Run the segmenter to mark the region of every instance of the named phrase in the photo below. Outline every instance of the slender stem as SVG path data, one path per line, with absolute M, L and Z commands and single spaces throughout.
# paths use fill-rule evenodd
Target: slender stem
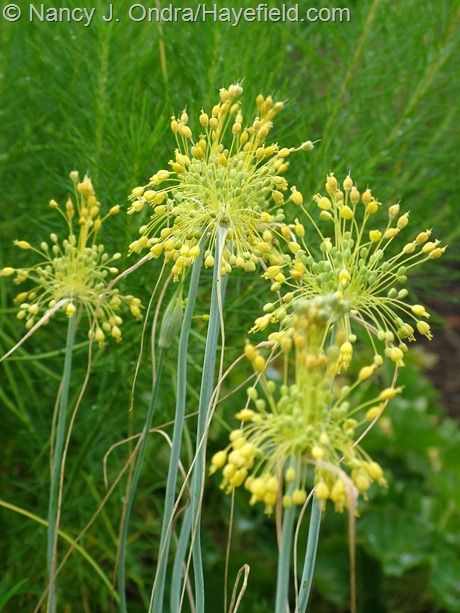
M 56 429 L 51 470 L 48 513 L 47 546 L 47 566 L 49 582 L 49 591 L 47 607 L 48 613 L 54 613 L 56 609 L 56 582 L 55 573 L 57 558 L 57 546 L 58 534 L 56 528 L 56 523 L 59 479 L 60 473 L 67 418 L 69 391 L 72 367 L 72 359 L 75 336 L 79 317 L 72 315 L 68 321 L 64 366 L 60 394 Z
M 180 611 L 180 596 L 182 592 L 181 586 L 182 582 L 181 577 L 184 564 L 188 541 L 193 528 L 192 547 L 195 587 L 196 613 L 205 613 L 205 601 L 203 567 L 202 563 L 200 525 L 202 492 L 204 480 L 206 446 L 205 441 L 209 407 L 213 391 L 217 349 L 221 323 L 221 310 L 227 278 L 222 279 L 221 272 L 222 251 L 225 243 L 226 229 L 220 227 L 217 236 L 212 292 L 207 335 L 203 365 L 198 415 L 195 463 L 193 469 L 191 485 L 191 500 L 183 521 L 174 563 L 171 590 L 171 611 Z
M 276 613 L 285 613 L 289 606 L 289 587 L 290 569 L 293 535 L 294 523 L 296 512 L 296 508 L 294 505 L 284 510 L 281 540 L 278 558 L 276 594 Z
M 305 613 L 307 606 L 312 584 L 319 536 L 321 516 L 321 511 L 315 496 L 313 497 L 308 536 L 306 553 L 299 593 L 299 613 Z
M 182 582 L 182 576 L 186 558 L 190 534 L 192 527 L 192 507 L 188 506 L 185 512 L 184 517 L 182 522 L 173 565 L 171 585 L 170 604 L 170 611 L 179 612 L 181 608 Z
M 120 609 L 123 613 L 127 613 L 125 568 L 126 566 L 126 549 L 130 517 L 146 451 L 149 431 L 151 427 L 157 400 L 166 349 L 160 348 L 156 376 L 153 385 L 151 397 L 148 409 L 134 469 L 133 474 L 128 493 L 128 499 L 122 525 L 120 537 L 120 557 L 118 569 L 118 588 L 120 599 Z
M 177 384 L 176 409 L 170 460 L 168 471 L 162 527 L 160 541 L 160 551 L 155 580 L 152 588 L 149 612 L 163 613 L 163 606 L 166 574 L 169 554 L 176 487 L 179 470 L 180 456 L 186 404 L 187 353 L 192 319 L 195 307 L 203 258 L 203 249 L 200 249 L 200 255 L 193 264 L 186 306 L 184 314 L 179 342 L 177 373 Z

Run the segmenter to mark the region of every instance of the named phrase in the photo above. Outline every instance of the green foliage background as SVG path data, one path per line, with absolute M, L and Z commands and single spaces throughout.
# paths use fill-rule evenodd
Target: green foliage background
M 37 240 L 60 228 L 58 217 L 46 207 L 49 198 L 64 199 L 69 189 L 68 171 L 90 172 L 102 203 L 125 205 L 130 189 L 167 164 L 174 147 L 169 128 L 170 115 L 186 106 L 193 119 L 202 107 L 213 104 L 219 87 L 244 79 L 246 105 L 260 92 L 288 101 L 273 137 L 285 146 L 320 139 L 313 153 L 295 157 L 287 177 L 308 197 L 320 188 L 327 170 L 342 174 L 349 170 L 362 188 L 369 184 L 382 202 L 400 201 L 411 212 L 413 228 L 433 227 L 450 246 L 442 263 L 427 269 L 413 284 L 414 293 L 428 302 L 458 282 L 458 161 L 460 113 L 460 3 L 375 0 L 311 3 L 307 5 L 349 7 L 351 23 L 247 24 L 175 24 L 135 23 L 125 17 L 130 1 L 115 4 L 121 21 L 108 24 L 96 18 L 91 26 L 0 21 L 0 266 L 20 264 L 29 254 L 12 249 L 12 239 Z M 360 612 L 422 613 L 460 610 L 459 429 L 439 404 L 437 393 L 419 373 L 423 360 L 415 356 L 404 372 L 405 398 L 393 404 L 389 420 L 369 437 L 368 447 L 388 471 L 389 489 L 364 504 L 358 524 L 358 596 Z M 60 318 L 38 332 L 15 356 L 0 366 L 0 498 L 45 518 L 47 505 L 51 416 L 60 379 L 66 325 Z M 141 428 L 151 376 L 148 350 L 141 367 L 134 412 L 129 413 L 129 394 L 140 343 L 141 325 L 126 322 L 122 345 L 95 352 L 91 381 L 76 423 L 68 463 L 62 529 L 74 538 L 94 512 L 105 493 L 101 462 L 108 447 Z M 45 530 L 33 520 L 0 507 L 0 610 L 32 610 L 45 584 Z M 143 611 L 149 595 L 159 532 L 168 453 L 164 440 L 154 434 L 135 507 L 129 547 L 130 611 Z M 236 531 L 233 544 L 231 583 L 242 563 L 251 563 L 250 583 L 241 610 L 254 613 L 271 611 L 277 547 L 272 522 L 248 507 L 237 497 Z M 313 610 L 323 613 L 348 610 L 346 518 L 327 513 L 321 541 Z M 212 479 L 205 502 L 205 559 L 210 589 L 209 610 L 221 610 L 223 565 L 229 504 Z M 110 592 L 81 555 L 74 553 L 61 573 L 61 600 L 67 611 L 110 611 Z M 258 280 L 235 276 L 230 283 L 226 321 L 229 359 L 241 350 L 248 324 L 267 300 L 267 289 Z M 81 543 L 110 579 L 114 568 L 122 489 L 120 484 Z M 24 332 L 13 307 L 14 287 L 5 279 L 0 285 L 0 353 L 4 353 Z M 108 226 L 107 247 L 125 252 L 140 222 L 122 214 Z M 206 323 L 197 317 L 191 353 L 190 411 L 193 411 Z M 129 290 L 147 302 L 159 268 L 150 263 L 128 279 Z M 174 352 L 170 352 L 157 424 L 173 418 Z M 210 446 L 218 448 L 239 399 L 238 394 L 225 404 L 212 430 Z M 87 343 L 82 333 L 76 354 L 72 393 L 76 399 L 86 369 Z M 127 445 L 115 449 L 108 463 L 109 481 L 114 479 L 126 461 Z M 205 314 L 209 297 L 205 290 L 198 304 Z M 104 14 L 106 3 L 95 1 L 98 15 Z M 247 374 L 233 376 L 226 392 Z M 190 443 L 184 453 L 184 461 L 191 459 Z M 45 6 L 67 6 L 58 0 Z M 230 6 L 255 6 L 241 1 Z

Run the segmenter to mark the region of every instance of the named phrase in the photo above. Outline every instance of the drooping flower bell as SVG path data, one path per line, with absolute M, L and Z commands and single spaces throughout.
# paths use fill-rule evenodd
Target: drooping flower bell
M 21 250 L 32 251 L 38 256 L 36 264 L 25 267 L 6 267 L 0 270 L 0 276 L 13 276 L 16 284 L 30 284 L 29 289 L 21 291 L 14 300 L 19 306 L 18 319 L 25 321 L 26 329 L 31 329 L 40 317 L 60 303 L 67 316 L 73 316 L 80 305 L 85 310 L 91 323 L 96 320 L 96 328 L 91 327 L 90 335 L 102 346 L 107 334 L 119 342 L 122 336 L 120 328 L 123 320 L 119 314 L 123 307 L 128 307 L 134 317 L 141 318 L 141 300 L 130 295 L 124 296 L 116 289 L 106 290 L 110 275 L 117 275 L 118 269 L 113 263 L 121 258 L 121 253 L 116 253 L 111 256 L 106 252 L 103 244 L 99 242 L 102 225 L 107 218 L 118 214 L 120 209 L 118 205 L 112 207 L 105 216 L 101 217 L 101 206 L 96 196 L 91 179 L 87 175 L 80 181 L 77 171 L 71 171 L 70 176 L 74 185 L 74 198 L 69 198 L 63 208 L 54 200 L 50 200 L 50 207 L 58 212 L 65 220 L 68 236 L 61 241 L 55 233 L 50 233 L 50 242 L 42 241 L 38 249 L 25 240 L 15 240 L 14 244 Z
M 297 148 L 281 148 L 276 144 L 268 144 L 267 139 L 275 118 L 283 107 L 283 102 L 274 102 L 271 97 L 257 96 L 258 114 L 249 126 L 244 123 L 240 100 L 243 88 L 236 83 L 220 90 L 220 100 L 209 113 L 202 111 L 199 120 L 201 132 L 195 138 L 189 125 L 189 117 L 185 109 L 178 117 L 172 116 L 171 128 L 176 140 L 177 147 L 169 169 L 156 171 L 146 186 L 138 186 L 132 190 L 130 214 L 141 212 L 147 204 L 153 211 L 150 220 L 140 228 L 140 237 L 130 244 L 131 251 L 137 253 L 148 248 L 155 258 L 162 255 L 172 263 L 173 276 L 178 279 L 200 252 L 199 242 L 203 243 L 205 267 L 214 266 L 214 246 L 219 229 L 225 229 L 225 247 L 222 260 L 222 273 L 229 273 L 234 267 L 253 272 L 260 257 L 274 265 L 285 261 L 278 248 L 279 225 L 285 220 L 282 206 L 288 198 L 301 199 L 301 194 L 294 188 L 288 193 L 288 183 L 283 176 L 289 165 L 288 159 L 291 153 L 299 149 L 308 150 L 313 146 L 309 141 Z
M 382 206 L 367 188 L 361 195 L 350 176 L 345 177 L 341 190 L 333 174 L 327 176 L 325 188 L 328 195 L 318 194 L 313 198 L 319 211 L 319 226 L 310 211 L 302 206 L 305 222 L 317 233 L 320 243 L 320 251 L 315 251 L 311 234 L 304 240 L 305 230 L 299 232 L 295 227 L 304 225 L 297 220 L 292 226 L 291 232 L 295 247 L 290 251 L 296 255 L 288 265 L 268 268 L 265 275 L 271 282 L 280 279 L 273 289 L 278 290 L 282 284 L 289 292 L 284 295 L 282 308 L 268 304 L 268 312 L 256 322 L 256 329 L 263 329 L 271 322 L 279 321 L 296 301 L 333 293 L 344 302 L 345 308 L 340 320 L 334 324 L 337 339 L 340 343 L 341 363 L 345 369 L 350 362 L 356 337 L 353 330 L 356 325 L 362 327 L 367 331 L 376 352 L 375 336 L 385 343 L 385 354 L 399 366 L 403 365 L 403 358 L 407 348 L 405 341 L 415 341 L 415 330 L 430 339 L 432 335 L 427 319 L 431 316 L 423 305 L 407 302 L 408 291 L 405 286 L 409 276 L 415 268 L 427 261 L 439 258 L 445 251 L 438 240 L 430 241 L 431 229 L 421 232 L 396 250 L 395 246 L 409 222 L 409 213 L 400 214 L 400 204 L 388 206 L 386 225 L 380 228 L 373 221 Z

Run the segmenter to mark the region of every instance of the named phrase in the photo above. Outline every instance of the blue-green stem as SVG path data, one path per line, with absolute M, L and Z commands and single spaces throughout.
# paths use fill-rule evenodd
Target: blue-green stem
M 314 571 L 315 566 L 321 519 L 321 510 L 316 497 L 313 497 L 308 536 L 306 552 L 300 587 L 299 594 L 299 613 L 305 613 L 310 595 Z
M 278 558 L 276 594 L 275 609 L 275 613 L 285 613 L 288 605 L 289 597 L 289 586 L 290 570 L 293 536 L 294 524 L 296 512 L 296 506 L 292 505 L 284 510 L 283 517 L 281 540 Z M 293 486 L 289 489 L 292 493 Z
M 47 609 L 48 613 L 56 613 L 56 578 L 57 546 L 58 534 L 56 528 L 59 478 L 61 469 L 63 449 L 66 429 L 69 392 L 72 367 L 72 360 L 75 337 L 78 321 L 78 315 L 72 315 L 68 321 L 63 373 L 59 399 L 56 431 L 53 449 L 53 457 L 51 465 L 51 471 L 48 512 L 47 549 L 47 566 L 49 585 Z
M 214 381 L 217 349 L 221 323 L 221 312 L 227 278 L 221 276 L 221 270 L 222 252 L 224 247 L 227 230 L 219 227 L 216 242 L 214 271 L 209 319 L 202 373 L 198 414 L 195 462 L 193 469 L 191 484 L 191 498 L 189 506 L 186 511 L 180 533 L 178 546 L 174 562 L 171 589 L 171 611 L 179 611 L 182 594 L 182 575 L 188 543 L 192 532 L 192 548 L 195 590 L 195 607 L 196 613 L 205 613 L 205 594 L 200 531 L 202 490 L 204 480 L 206 448 L 205 441 L 211 399 L 214 387 Z
M 185 415 L 186 401 L 187 357 L 192 318 L 194 313 L 203 258 L 203 251 L 201 248 L 199 257 L 195 260 L 192 269 L 186 306 L 184 314 L 179 342 L 177 370 L 177 389 L 175 418 L 165 497 L 163 518 L 160 542 L 160 550 L 157 571 L 151 595 L 149 610 L 155 613 L 162 613 L 164 597 L 166 575 L 171 538 L 172 523 L 177 481 L 179 471 L 180 455 Z
M 146 451 L 149 431 L 151 427 L 157 400 L 166 349 L 160 348 L 156 375 L 148 408 L 144 428 L 141 437 L 132 478 L 129 486 L 127 503 L 125 513 L 122 522 L 119 547 L 120 555 L 118 570 L 118 588 L 120 599 L 120 612 L 127 613 L 126 588 L 126 580 L 125 576 L 126 566 L 126 551 L 130 517 Z

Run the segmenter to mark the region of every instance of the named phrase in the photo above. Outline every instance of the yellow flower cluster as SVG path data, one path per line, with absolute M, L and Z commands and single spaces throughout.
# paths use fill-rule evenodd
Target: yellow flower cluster
M 287 309 L 298 300 L 333 293 L 345 304 L 340 320 L 335 325 L 340 342 L 341 366 L 345 369 L 350 363 L 356 338 L 351 328 L 356 324 L 365 328 L 376 352 L 375 337 L 384 342 L 386 356 L 399 366 L 404 366 L 403 358 L 407 350 L 406 341 L 415 341 L 415 329 L 430 340 L 432 336 L 428 320 L 430 315 L 423 305 L 407 303 L 408 291 L 405 286 L 408 276 L 414 268 L 427 261 L 439 258 L 446 251 L 437 240 L 431 240 L 431 229 L 420 232 L 396 251 L 394 245 L 409 224 L 409 214 L 400 212 L 399 203 L 388 207 L 385 226 L 378 228 L 373 219 L 382 207 L 369 188 L 360 193 L 350 176 L 345 177 L 341 188 L 333 174 L 329 174 L 325 185 L 326 195 L 317 194 L 314 198 L 320 219 L 319 226 L 309 210 L 302 206 L 305 221 L 317 232 L 321 251 L 315 252 L 311 239 L 307 243 L 302 236 L 306 233 L 295 227 L 303 225 L 297 220 L 294 226 L 295 243 L 289 247 L 294 256 L 289 263 L 270 267 L 265 274 L 276 291 L 283 285 L 288 289 L 281 306 L 266 304 L 266 314 L 257 320 L 255 329 L 265 329 L 269 323 L 282 321 Z
M 113 264 L 122 257 L 119 252 L 111 256 L 105 252 L 103 244 L 99 243 L 99 235 L 103 222 L 110 216 L 117 215 L 120 209 L 118 205 L 111 208 L 105 216 L 101 218 L 100 203 L 97 199 L 90 177 L 86 176 L 80 181 L 78 173 L 74 171 L 69 174 L 74 186 L 74 199 L 69 198 L 63 208 L 54 200 L 50 200 L 50 207 L 58 212 L 65 220 L 68 232 L 67 238 L 61 241 L 55 233 L 50 234 L 50 242 L 42 241 L 38 249 L 25 240 L 15 240 L 14 243 L 19 249 L 32 251 L 40 257 L 39 261 L 31 267 L 6 267 L 0 270 L 0 276 L 13 276 L 16 284 L 28 282 L 32 284 L 31 288 L 21 292 L 16 296 L 15 301 L 19 306 L 18 319 L 25 321 L 26 329 L 31 329 L 39 318 L 62 301 L 62 308 L 69 317 L 75 314 L 80 305 L 85 309 L 91 322 L 95 317 L 97 324 L 91 335 L 101 346 L 104 342 L 107 334 L 119 342 L 122 336 L 120 328 L 123 320 L 119 314 L 123 306 L 127 306 L 135 318 L 141 318 L 141 302 L 137 297 L 121 295 L 115 288 L 105 293 L 109 275 L 116 275 L 119 271 Z
M 283 109 L 283 102 L 274 102 L 271 97 L 257 96 L 257 115 L 250 125 L 246 125 L 243 118 L 240 99 L 243 89 L 238 83 L 220 90 L 220 101 L 207 113 L 202 111 L 199 117 L 200 135 L 195 139 L 189 124 L 189 117 L 185 109 L 178 117 L 172 116 L 171 127 L 177 146 L 174 156 L 169 163 L 170 169 L 156 171 L 146 186 L 138 186 L 132 190 L 129 214 L 138 213 L 147 205 L 154 210 L 150 220 L 140 228 L 140 237 L 130 244 L 131 251 L 137 253 L 148 248 L 154 257 L 163 256 L 172 263 L 173 276 L 178 279 L 200 252 L 200 242 L 205 250 L 204 263 L 207 268 L 215 265 L 214 246 L 219 229 L 224 233 L 226 240 L 221 263 L 222 273 L 227 274 L 233 267 L 253 272 L 260 257 L 275 266 L 285 261 L 278 248 L 279 226 L 285 218 L 281 206 L 290 198 L 299 204 L 303 197 L 294 187 L 289 190 L 287 181 L 283 176 L 289 165 L 288 157 L 298 149 L 309 150 L 314 146 L 309 141 L 297 148 L 281 148 L 276 144 L 266 144 L 275 116 Z
M 229 446 L 212 457 L 210 473 L 222 469 L 222 488 L 229 492 L 242 485 L 250 492 L 250 504 L 263 503 L 267 513 L 271 513 L 276 502 L 282 498 L 283 506 L 302 505 L 306 500 L 308 491 L 314 487 L 315 495 L 323 507 L 329 498 L 338 512 L 352 506 L 351 502 L 360 493 L 364 494 L 373 482 L 385 483 L 382 469 L 355 441 L 360 432 L 381 414 L 387 402 L 401 391 L 397 387 L 385 388 L 377 397 L 359 402 L 355 400 L 356 390 L 372 378 L 379 366 L 375 363 L 362 367 L 355 381 L 348 384 L 336 376 L 340 369 L 340 348 L 337 343 L 329 341 L 328 328 L 341 317 L 344 309 L 344 300 L 338 299 L 336 293 L 308 300 L 297 301 L 293 313 L 288 316 L 289 323 L 280 331 L 268 336 L 284 361 L 282 384 L 268 377 L 265 359 L 253 345 L 246 345 L 245 352 L 258 376 L 258 385 L 247 389 L 247 404 L 235 415 L 242 423 L 241 428 L 231 432 Z

